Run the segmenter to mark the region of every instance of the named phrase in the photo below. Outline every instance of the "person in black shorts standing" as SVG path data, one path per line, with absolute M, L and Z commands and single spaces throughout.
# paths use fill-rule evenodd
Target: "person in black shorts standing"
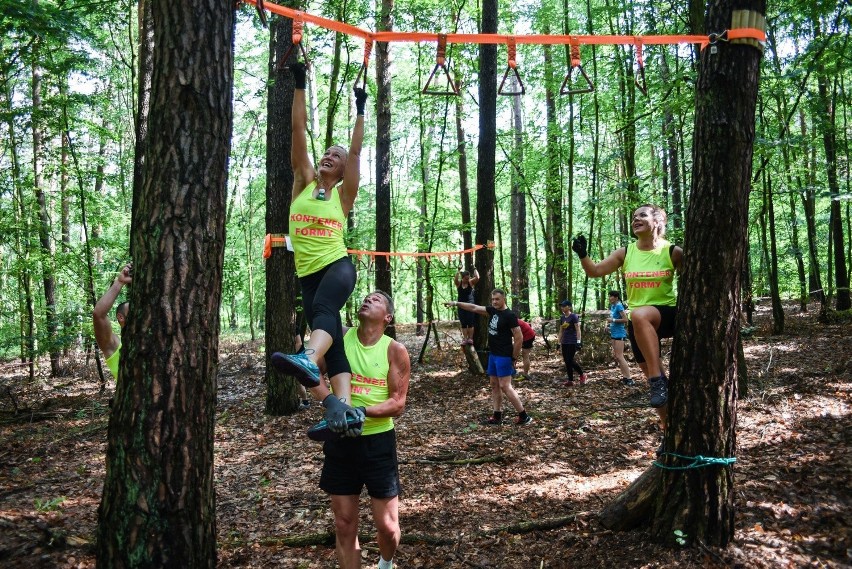
M 457 302 L 474 303 L 474 288 L 478 282 L 480 277 L 476 267 L 472 271 L 464 271 L 460 269 L 454 276 L 454 283 L 457 289 Z M 475 313 L 459 309 L 461 310 L 457 311 L 462 333 L 462 345 L 474 345 L 473 336 L 477 317 Z
M 340 568 L 353 569 L 361 567 L 361 553 L 358 537 L 360 494 L 365 485 L 370 498 L 380 557 L 378 568 L 392 569 L 394 555 L 401 538 L 398 510 L 400 489 L 395 428 L 393 418 L 401 415 L 405 407 L 410 377 L 410 358 L 404 346 L 383 333 L 393 319 L 394 309 L 392 299 L 380 290 L 367 294 L 358 310 L 359 327 L 347 329 L 343 337 L 345 353 L 352 370 L 350 389 L 353 407 L 360 409 L 365 419 L 361 436 L 332 438 L 323 444 L 324 460 L 319 487 L 330 495 L 335 520 L 336 552 Z

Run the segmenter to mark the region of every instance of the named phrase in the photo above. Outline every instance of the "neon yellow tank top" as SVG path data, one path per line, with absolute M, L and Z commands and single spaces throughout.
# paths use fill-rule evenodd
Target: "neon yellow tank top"
M 121 343 L 117 348 L 105 361 L 106 365 L 116 380 L 118 379 L 118 374 L 120 357 Z
M 393 340 L 385 335 L 375 344 L 371 346 L 363 346 L 358 338 L 357 328 L 350 328 L 344 336 L 344 345 L 346 356 L 352 369 L 351 388 L 351 403 L 353 407 L 362 406 L 367 407 L 381 403 L 388 399 L 388 386 L 387 381 L 389 369 L 388 348 Z M 377 418 L 369 417 L 365 420 L 362 436 L 376 434 L 388 431 L 394 428 L 394 423 L 392 417 Z
M 300 278 L 315 273 L 335 261 L 347 255 L 343 234 L 344 224 L 346 219 L 340 202 L 339 187 L 332 191 L 329 200 L 317 200 L 312 195 L 317 182 L 313 181 L 305 188 L 291 205 L 289 224 L 289 232 L 295 255 L 296 272 Z
M 662 240 L 656 249 L 648 251 L 642 251 L 637 248 L 635 242 L 629 244 L 626 250 L 623 268 L 627 287 L 627 298 L 629 308 L 636 308 L 649 305 L 664 306 L 676 306 L 676 297 L 674 287 L 674 266 L 670 254 L 670 245 L 668 241 Z

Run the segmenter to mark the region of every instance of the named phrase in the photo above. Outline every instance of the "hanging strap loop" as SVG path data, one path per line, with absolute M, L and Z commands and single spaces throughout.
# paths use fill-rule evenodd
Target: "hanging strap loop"
M 525 94 L 525 87 L 517 70 L 516 55 L 516 40 L 514 36 L 510 36 L 507 40 L 508 60 L 508 64 L 497 94 L 508 96 L 519 96 Z M 504 89 L 505 83 L 511 71 L 517 82 L 517 88 L 513 90 Z
M 362 81 L 361 88 L 366 89 L 366 85 L 367 71 L 372 48 L 373 44 L 373 40 L 370 38 L 366 38 L 365 41 L 363 62 L 355 79 L 354 86 L 357 87 L 360 79 Z
M 453 81 L 445 64 L 446 44 L 447 38 L 446 34 L 438 34 L 438 45 L 437 50 L 436 63 L 431 74 L 424 87 L 422 93 L 432 95 L 459 95 L 459 89 Z M 440 68 L 447 81 L 447 89 L 441 90 L 433 86 L 430 88 L 431 83 L 435 77 L 436 73 Z
M 282 59 L 279 63 L 282 67 L 285 65 L 290 55 L 294 48 L 299 47 L 304 59 L 305 66 L 310 67 L 310 62 L 302 41 L 303 37 L 303 28 L 304 24 L 303 13 L 297 11 L 293 17 L 292 22 L 292 39 L 290 47 Z M 296 57 L 298 58 L 298 53 Z
M 562 84 L 560 91 L 560 95 L 572 95 L 593 92 L 595 88 L 593 83 L 583 68 L 581 61 L 580 48 L 578 38 L 572 37 L 570 43 L 570 49 L 571 65 Z M 582 77 L 585 81 L 585 85 L 575 88 L 565 88 L 570 84 L 572 72 L 575 67 L 579 70 Z

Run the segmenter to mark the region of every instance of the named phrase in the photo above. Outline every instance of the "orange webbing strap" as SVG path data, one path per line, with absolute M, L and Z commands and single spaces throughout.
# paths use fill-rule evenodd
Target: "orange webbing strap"
M 273 247 L 286 247 L 286 234 L 267 234 L 264 239 L 263 258 L 267 259 L 271 257 Z
M 438 42 L 436 64 L 432 72 L 423 89 L 422 93 L 432 95 L 459 95 L 459 92 L 449 73 L 445 63 L 447 36 L 446 34 L 438 34 L 437 38 Z M 429 88 L 432 82 L 438 69 L 441 69 L 447 81 L 447 86 L 446 90 L 440 90 L 435 87 Z
M 594 91 L 594 85 L 582 66 L 581 61 L 579 42 L 579 38 L 575 36 L 573 38 L 575 41 L 570 42 L 570 48 L 571 66 L 568 71 L 560 89 L 560 95 L 570 95 L 586 93 Z M 580 87 L 566 89 L 566 86 L 570 84 L 572 72 L 575 67 L 579 70 L 581 75 L 585 81 L 585 85 Z
M 637 68 L 634 80 L 636 86 L 643 95 L 648 96 L 647 85 L 646 81 L 642 39 L 637 37 L 635 46 L 637 63 Z
M 294 10 L 263 0 L 264 8 L 275 14 L 290 18 L 300 15 L 304 21 L 326 29 L 342 33 L 350 36 L 386 42 L 412 42 L 435 41 L 439 38 L 437 33 L 409 32 L 370 32 L 352 25 Z M 548 45 L 563 45 L 567 44 L 590 45 L 635 45 L 635 36 L 607 35 L 556 35 L 530 34 L 515 36 L 517 44 Z M 701 44 L 702 48 L 710 43 L 710 37 L 706 35 L 652 35 L 643 37 L 643 43 L 647 45 Z M 505 44 L 509 36 L 496 34 L 446 34 L 446 43 L 487 44 Z M 759 25 L 748 25 L 740 29 L 734 25 L 728 35 L 728 39 L 751 39 L 761 42 L 766 42 L 766 35 L 764 30 L 759 29 Z M 259 0 L 244 0 L 248 3 L 257 5 Z
M 282 65 L 285 64 L 294 48 L 298 45 L 304 58 L 304 62 L 306 67 L 310 64 L 308 56 L 302 41 L 303 37 L 303 30 L 304 22 L 303 18 L 304 14 L 301 12 L 296 12 L 292 18 L 292 39 L 290 47 L 282 59 Z
M 507 38 L 508 64 L 497 94 L 509 96 L 517 96 L 525 94 L 525 87 L 517 70 L 516 57 L 516 41 L 514 37 Z M 508 90 L 504 90 L 504 86 L 511 70 L 517 82 L 517 89 L 512 91 Z
M 362 65 L 354 82 L 354 86 L 358 87 L 359 80 L 362 80 L 361 88 L 366 88 L 367 68 L 368 70 L 369 60 L 373 44 L 373 40 L 368 37 L 365 41 L 363 61 Z

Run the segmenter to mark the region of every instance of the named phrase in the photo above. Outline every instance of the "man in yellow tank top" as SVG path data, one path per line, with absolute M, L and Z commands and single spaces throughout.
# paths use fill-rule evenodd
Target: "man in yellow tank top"
M 121 340 L 120 336 L 113 331 L 112 324 L 108 316 L 111 309 L 124 286 L 129 286 L 132 282 L 132 265 L 128 262 L 122 269 L 110 287 L 97 302 L 93 310 L 93 327 L 96 341 L 105 358 L 105 362 L 113 377 L 118 379 Z M 116 307 L 115 316 L 120 328 L 124 327 L 129 309 L 129 302 L 122 302 Z
M 396 447 L 396 435 L 393 418 L 401 415 L 405 406 L 410 377 L 410 359 L 405 347 L 383 333 L 393 319 L 394 307 L 391 298 L 383 292 L 377 291 L 367 295 L 358 310 L 359 327 L 346 330 L 344 338 L 345 351 L 352 370 L 350 390 L 352 403 L 365 417 L 362 436 L 333 438 L 324 443 L 324 462 L 319 486 L 330 495 L 335 521 L 337 558 L 342 569 L 353 569 L 361 566 L 361 555 L 358 536 L 360 492 L 365 485 L 370 497 L 380 556 L 378 568 L 387 569 L 393 568 L 393 558 L 401 536 L 398 513 L 400 485 Z

